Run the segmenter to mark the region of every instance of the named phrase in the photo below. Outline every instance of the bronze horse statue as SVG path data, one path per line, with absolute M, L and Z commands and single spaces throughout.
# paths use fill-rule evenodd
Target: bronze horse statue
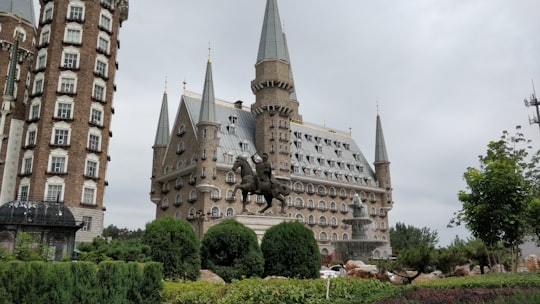
M 245 157 L 238 156 L 232 168 L 233 172 L 240 168 L 240 172 L 242 180 L 240 184 L 236 184 L 233 193 L 234 196 L 239 188 L 242 192 L 243 199 L 242 201 L 243 205 L 242 214 L 248 211 L 246 208 L 248 194 L 254 194 L 263 195 L 267 204 L 266 207 L 259 211 L 259 213 L 263 213 L 268 209 L 272 207 L 272 200 L 275 198 L 281 202 L 280 214 L 284 214 L 285 196 L 289 194 L 291 190 L 288 186 L 272 179 L 269 182 L 263 183 L 253 171 L 251 166 Z

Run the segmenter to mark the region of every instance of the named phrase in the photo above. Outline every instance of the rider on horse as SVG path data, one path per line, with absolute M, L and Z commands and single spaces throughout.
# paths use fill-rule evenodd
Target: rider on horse
M 267 153 L 262 154 L 261 160 L 258 160 L 255 156 L 258 154 L 256 153 L 251 156 L 251 158 L 255 166 L 257 177 L 257 187 L 259 192 L 267 191 L 271 191 L 275 195 L 277 195 L 275 188 L 276 182 L 272 177 L 272 167 L 270 162 L 268 159 L 269 157 Z

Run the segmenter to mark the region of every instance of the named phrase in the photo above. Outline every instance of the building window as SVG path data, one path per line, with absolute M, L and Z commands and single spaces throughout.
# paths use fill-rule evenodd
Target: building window
M 226 182 L 229 183 L 235 183 L 235 174 L 232 172 L 228 172 L 226 178 Z
M 91 231 L 92 219 L 92 217 L 87 216 L 83 216 L 82 219 L 82 226 L 81 231 Z
M 95 99 L 99 101 L 105 101 L 105 86 L 97 83 L 94 83 L 93 94 L 94 99 Z
M 344 241 L 347 241 L 349 238 L 347 233 L 344 233 L 342 238 L 343 238 Z
M 107 76 L 107 62 L 99 59 L 96 59 L 95 71 L 96 73 L 97 74 L 102 76 L 105 77 Z
M 62 201 L 62 197 L 63 185 L 61 184 L 48 184 L 47 187 L 47 191 L 45 201 L 49 201 L 60 202 Z
M 220 190 L 216 188 L 214 188 L 211 192 L 211 199 L 219 199 L 220 197 Z
M 70 103 L 62 102 L 58 102 L 57 107 L 57 113 L 56 117 L 59 118 L 71 118 L 72 116 L 72 104 Z
M 47 53 L 45 52 L 46 53 L 41 53 L 38 55 L 37 64 L 37 69 L 40 70 L 44 69 L 46 67 Z
M 43 20 L 44 24 L 46 22 L 52 21 L 53 13 L 53 6 L 51 5 L 47 7 L 46 7 L 44 12 L 43 15 Z
M 35 81 L 34 79 L 34 84 L 33 93 L 35 94 L 42 93 L 43 91 L 43 82 L 44 82 L 43 78 L 40 78 L 36 77 Z
M 63 67 L 66 68 L 74 69 L 78 68 L 78 53 L 64 53 L 64 56 Z
M 101 151 L 100 148 L 100 136 L 96 134 L 89 134 L 88 143 L 88 149 L 94 151 Z
M 91 160 L 87 160 L 86 163 L 86 176 L 93 177 L 97 177 L 98 163 L 95 161 Z
M 64 40 L 64 42 L 75 44 L 81 44 L 82 32 L 83 31 L 79 28 L 66 28 Z
M 33 102 L 31 106 L 30 113 L 30 120 L 35 120 L 39 118 L 40 116 L 40 103 L 39 101 L 37 102 Z
M 21 185 L 19 190 L 18 199 L 22 201 L 27 201 L 28 199 L 29 189 L 29 185 Z
M 50 36 L 50 32 L 48 28 L 44 28 L 41 33 L 40 40 L 40 45 L 45 45 L 49 43 Z
M 27 156 L 29 157 L 25 157 L 23 161 L 22 174 L 28 174 L 32 173 L 32 165 L 33 157 L 31 156 Z
M 99 36 L 98 39 L 98 43 L 97 48 L 100 52 L 105 54 L 109 54 L 109 40 L 108 38 L 103 36 Z
M 52 156 L 51 159 L 51 163 L 50 172 L 57 173 L 65 173 L 66 171 L 66 157 L 64 156 Z
M 52 142 L 56 145 L 69 145 L 69 130 L 65 129 L 54 129 L 54 142 Z
M 27 137 L 26 145 L 27 144 L 29 146 L 35 145 L 36 143 L 36 137 L 37 131 L 35 130 L 28 130 Z
M 80 6 L 73 6 L 73 5 L 69 7 L 69 20 L 74 21 L 83 21 L 84 19 L 84 8 Z
M 102 125 L 102 111 L 99 109 L 93 108 L 91 109 L 90 122 L 93 124 L 100 126 Z
M 83 198 L 82 203 L 84 204 L 91 205 L 95 205 L 95 188 L 85 187 L 84 186 L 83 193 Z
M 75 78 L 67 77 L 61 77 L 60 82 L 60 92 L 62 93 L 66 93 L 71 94 L 75 93 L 76 80 Z
M 100 28 L 104 29 L 107 31 L 111 31 L 111 17 L 106 15 L 105 13 L 102 13 L 100 17 L 100 19 L 99 24 Z
M 234 209 L 231 208 L 227 208 L 226 213 L 226 217 L 232 217 L 234 214 Z

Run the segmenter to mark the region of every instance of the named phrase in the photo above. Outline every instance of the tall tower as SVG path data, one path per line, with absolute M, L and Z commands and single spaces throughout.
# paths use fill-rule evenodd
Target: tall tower
M 2 104 L 0 110 L 0 204 L 15 199 L 17 191 L 17 182 L 19 170 L 19 161 L 23 136 L 23 131 L 29 98 L 28 90 L 30 85 L 32 61 L 34 57 L 34 45 L 36 33 L 34 22 L 34 9 L 32 0 L 0 0 L 0 22 L 2 26 L 0 30 L 0 75 L 7 75 L 4 82 L 0 82 L 2 97 Z
M 382 207 L 388 211 L 392 208 L 392 190 L 390 174 L 390 162 L 387 155 L 386 146 L 383 133 L 381 120 L 379 115 L 377 112 L 376 123 L 376 133 L 375 156 L 375 160 L 374 164 L 375 170 L 375 176 L 380 188 L 386 190 L 380 200 Z
M 40 0 L 41 6 L 34 73 L 26 117 L 21 164 L 23 169 L 17 193 L 34 200 L 54 201 L 63 202 L 73 213 L 77 222 L 83 222 L 85 226 L 77 232 L 77 242 L 89 241 L 102 234 L 105 206 L 103 200 L 105 190 L 109 140 L 112 136 L 110 124 L 113 108 L 114 77 L 118 65 L 116 58 L 119 45 L 118 34 L 120 25 L 128 17 L 128 0 L 55 1 Z
M 160 193 L 156 189 L 160 190 L 160 186 L 156 179 L 157 175 L 163 171 L 163 159 L 165 155 L 170 138 L 168 104 L 168 96 L 166 90 L 163 95 L 162 102 L 158 124 L 156 134 L 154 145 L 152 148 L 153 152 L 151 186 L 151 200 L 157 204 L 161 199 Z
M 252 90 L 256 97 L 256 102 L 251 106 L 251 110 L 256 120 L 255 143 L 258 153 L 265 152 L 269 154 L 269 159 L 272 163 L 275 176 L 287 178 L 290 176 L 290 120 L 298 114 L 298 102 L 291 100 L 291 93 L 294 93 L 294 86 L 285 37 L 283 33 L 276 0 L 267 0 L 256 65 L 256 77 L 251 83 Z

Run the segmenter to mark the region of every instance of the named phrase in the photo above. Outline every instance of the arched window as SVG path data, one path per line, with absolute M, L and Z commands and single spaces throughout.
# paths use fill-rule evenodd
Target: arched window
M 338 240 L 338 236 L 337 233 L 333 232 L 335 233 L 332 233 L 332 241 L 337 241 Z
M 330 210 L 333 211 L 337 211 L 337 207 L 335 202 L 333 200 L 330 205 Z
M 332 217 L 331 220 L 331 225 L 335 227 L 335 226 L 339 225 L 337 223 L 337 219 L 336 217 Z
M 235 174 L 232 172 L 228 172 L 226 176 L 226 182 L 229 183 L 235 183 Z
M 325 226 L 327 225 L 327 220 L 325 216 L 321 216 L 319 219 L 319 224 Z
M 309 215 L 308 219 L 308 223 L 310 224 L 314 224 L 314 216 L 313 215 Z
M 304 218 L 302 214 L 297 214 L 296 217 L 297 220 L 302 223 L 304 222 Z
M 349 239 L 349 237 L 347 233 L 344 233 L 343 236 L 343 240 L 345 240 L 345 241 Z
M 303 202 L 302 198 L 298 197 L 295 200 L 295 202 L 294 206 L 298 208 L 302 208 L 303 206 Z
M 175 205 L 177 207 L 181 205 L 183 201 L 182 196 L 181 194 L 177 194 L 175 198 L 174 206 Z
M 326 195 L 326 188 L 323 186 L 321 185 L 317 187 L 317 194 L 322 196 Z
M 234 214 L 234 209 L 232 208 L 227 208 L 226 213 L 226 217 L 232 217 Z
M 318 209 L 322 211 L 326 211 L 327 209 L 326 204 L 322 199 L 320 202 L 319 200 Z
M 218 188 L 214 188 L 213 190 L 212 188 L 211 195 L 211 199 L 219 199 L 220 197 L 220 189 Z
M 321 255 L 324 256 L 328 256 L 329 254 L 328 250 L 325 248 L 324 247 L 321 251 Z
M 313 207 L 314 209 L 314 201 L 312 199 L 308 199 L 307 207 L 312 209 Z
M 327 233 L 325 232 L 321 232 L 319 236 L 320 241 L 327 241 L 328 239 Z
M 169 206 L 169 202 L 167 198 L 163 198 L 161 204 L 161 209 L 166 210 Z
M 181 218 L 181 212 L 180 211 L 176 211 L 175 214 L 175 218 L 176 220 L 180 220 Z
M 211 217 L 215 218 L 219 217 L 220 214 L 219 209 L 218 207 L 213 207 L 211 210 Z

